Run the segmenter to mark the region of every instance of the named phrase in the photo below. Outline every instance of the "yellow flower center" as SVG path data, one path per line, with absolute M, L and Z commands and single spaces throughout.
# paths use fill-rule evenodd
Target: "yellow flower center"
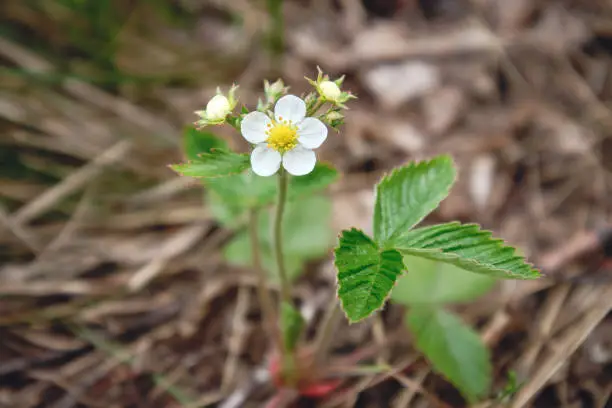
M 266 141 L 268 146 L 269 147 L 281 153 L 283 153 L 293 149 L 297 144 L 297 127 L 286 121 L 282 121 L 282 117 L 280 122 L 274 122 L 268 125 L 268 129 L 265 133 L 269 136 Z

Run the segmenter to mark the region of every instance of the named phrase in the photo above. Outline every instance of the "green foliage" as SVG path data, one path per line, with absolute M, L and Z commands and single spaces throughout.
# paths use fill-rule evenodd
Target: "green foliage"
M 288 195 L 288 200 L 293 200 L 302 198 L 324 189 L 336 181 L 339 177 L 338 171 L 330 165 L 325 163 L 317 163 L 313 171 L 306 176 L 293 177 L 289 180 Z M 274 197 L 267 197 L 268 203 L 273 201 Z M 265 203 L 262 199 L 261 204 Z
M 391 299 L 398 303 L 409 305 L 438 305 L 450 303 L 470 301 L 489 291 L 497 281 L 493 278 L 468 272 L 453 265 L 429 260 L 424 258 L 404 256 L 407 273 L 401 276 L 391 294 Z
M 376 200 L 373 218 L 374 240 L 357 230 L 343 231 L 336 252 L 336 263 L 338 271 L 338 296 L 348 319 L 352 322 L 363 319 L 381 307 L 405 267 L 400 256 L 405 256 L 412 268 L 396 290 L 394 298 L 403 303 L 412 304 L 437 304 L 468 300 L 489 289 L 492 284 L 492 280 L 466 275 L 462 276 L 460 271 L 446 266 L 428 267 L 419 258 L 450 264 L 467 271 L 494 277 L 521 279 L 533 279 L 539 277 L 538 272 L 521 257 L 516 254 L 514 248 L 503 245 L 503 241 L 492 238 L 490 232 L 480 230 L 478 226 L 453 223 L 415 229 L 411 229 L 437 207 L 449 192 L 456 175 L 452 159 L 447 156 L 439 156 L 431 160 L 413 163 L 397 169 L 381 180 L 376 189 Z
M 276 198 L 277 190 L 277 181 L 275 177 L 259 177 L 250 170 L 241 174 L 218 179 L 208 179 L 205 184 L 210 194 L 214 205 L 212 209 L 214 216 L 225 225 L 234 226 L 240 224 L 240 218 L 244 216 L 249 208 L 266 206 L 272 204 Z M 339 178 L 337 170 L 327 164 L 317 163 L 313 172 L 304 176 L 290 178 L 288 190 L 288 200 L 295 200 L 307 197 L 325 188 Z
M 277 181 L 275 177 L 259 177 L 250 170 L 242 171 L 249 167 L 249 159 L 247 155 L 240 155 L 227 151 L 227 143 L 210 133 L 190 128 L 185 131 L 183 139 L 185 153 L 192 162 L 173 166 L 173 169 L 186 175 L 204 177 L 202 181 L 207 193 L 208 204 L 214 218 L 226 227 L 239 230 L 237 234 L 224 249 L 224 256 L 231 264 L 248 267 L 252 266 L 251 247 L 247 232 L 241 229 L 245 222 L 246 215 L 251 208 L 262 208 L 258 229 L 260 238 L 262 264 L 273 280 L 278 280 L 278 273 L 273 251 L 269 212 L 262 209 L 275 201 L 277 193 Z M 329 218 L 331 214 L 331 202 L 325 197 L 308 197 L 326 187 L 338 178 L 338 173 L 334 168 L 326 164 L 318 163 L 313 172 L 304 176 L 291 178 L 289 182 L 287 211 L 283 222 L 284 250 L 286 268 L 290 278 L 297 277 L 306 262 L 324 255 L 331 245 L 331 234 L 329 228 Z
M 530 265 L 526 263 L 524 258 L 516 254 L 515 248 L 503 245 L 503 240 L 492 238 L 491 232 L 483 230 L 476 224 L 467 224 L 463 225 L 457 222 L 437 225 L 415 229 L 402 235 L 396 242 L 396 247 L 402 254 L 420 257 L 452 264 L 468 271 L 502 278 L 517 279 L 535 279 L 539 277 L 539 272 Z
M 176 172 L 184 176 L 199 178 L 211 178 L 224 177 L 240 173 L 247 169 L 250 165 L 250 159 L 248 154 L 239 154 L 231 152 L 227 150 L 213 149 L 210 152 L 200 153 L 198 159 L 185 163 L 177 164 L 169 166 Z
M 269 192 L 273 197 L 276 193 L 276 177 L 262 177 L 255 175 L 250 169 L 243 173 L 226 177 L 221 179 L 207 179 L 205 185 L 212 211 L 214 217 L 223 224 L 231 228 L 235 228 L 244 222 L 245 217 L 249 209 L 259 207 L 259 203 L 258 196 L 265 192 Z
M 441 201 L 447 196 L 456 176 L 452 159 L 448 156 L 439 156 L 429 161 L 415 162 L 395 170 L 380 181 L 376 189 L 376 199 L 373 223 L 375 240 L 380 246 L 393 247 L 393 242 L 400 236 L 408 231 L 438 206 Z
M 287 204 L 283 225 L 284 249 L 285 262 L 289 278 L 296 278 L 302 269 L 305 262 L 319 258 L 327 252 L 332 242 L 332 236 L 329 226 L 329 220 L 331 213 L 331 202 L 327 197 L 313 196 L 305 199 L 291 202 Z M 277 266 L 274 259 L 272 235 L 270 226 L 271 214 L 267 211 L 260 214 L 259 221 L 259 234 L 263 267 L 270 273 L 273 280 L 278 280 Z M 246 231 L 240 231 L 224 250 L 224 255 L 229 263 L 240 266 L 251 266 L 251 249 Z
M 413 308 L 406 317 L 406 322 L 415 338 L 416 347 L 425 355 L 432 364 L 434 369 L 442 374 L 461 391 L 464 396 L 472 403 L 481 397 L 487 394 L 490 386 L 492 369 L 487 348 L 480 339 L 479 335 L 455 316 L 441 309 Z
M 295 349 L 305 322 L 300 312 L 293 307 L 290 303 L 284 302 L 281 305 L 281 328 L 285 350 L 290 351 L 296 350 Z
M 185 128 L 183 135 L 183 148 L 186 155 L 189 160 L 196 161 L 199 159 L 199 154 L 204 153 L 209 153 L 214 149 L 229 150 L 229 147 L 226 142 L 222 139 L 209 132 L 199 130 L 192 127 Z
M 228 146 L 226 142 L 209 132 L 197 130 L 191 127 L 186 129 L 183 135 L 183 145 L 186 156 L 192 163 L 171 166 L 174 170 L 193 177 L 204 177 L 203 183 L 208 193 L 209 204 L 214 217 L 224 225 L 235 228 L 241 224 L 243 217 L 250 208 L 267 206 L 275 202 L 277 192 L 276 177 L 261 177 L 254 174 L 251 170 L 243 171 L 249 167 L 248 158 L 244 155 L 238 155 L 231 153 L 231 157 L 219 156 L 219 151 L 228 151 Z M 322 190 L 338 179 L 338 171 L 326 163 L 317 163 L 314 170 L 306 176 L 292 177 L 289 182 L 288 199 L 293 200 L 308 196 Z M 234 169 L 218 168 L 219 164 L 232 166 L 234 162 L 225 163 L 235 159 L 238 164 L 238 172 Z
M 335 252 L 335 264 L 338 270 L 338 295 L 345 313 L 350 322 L 356 322 L 363 319 L 382 307 L 393 286 L 404 268 L 401 254 L 394 249 L 384 250 L 378 247 L 372 239 L 357 229 L 343 231 Z

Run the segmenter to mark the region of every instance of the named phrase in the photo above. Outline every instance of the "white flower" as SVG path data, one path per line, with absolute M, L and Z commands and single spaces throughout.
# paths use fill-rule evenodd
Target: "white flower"
M 254 172 L 261 176 L 270 176 L 276 173 L 282 165 L 291 174 L 295 176 L 307 175 L 315 168 L 316 156 L 313 150 L 319 147 L 326 140 L 328 131 L 324 123 L 314 117 L 306 117 L 306 105 L 303 100 L 293 95 L 287 95 L 278 100 L 275 107 L 273 119 L 263 112 L 252 112 L 245 116 L 241 124 L 241 133 L 245 139 L 256 146 L 251 155 L 251 164 Z
M 319 84 L 320 94 L 326 99 L 332 101 L 339 101 L 342 96 L 342 92 L 337 84 L 329 80 L 325 80 Z

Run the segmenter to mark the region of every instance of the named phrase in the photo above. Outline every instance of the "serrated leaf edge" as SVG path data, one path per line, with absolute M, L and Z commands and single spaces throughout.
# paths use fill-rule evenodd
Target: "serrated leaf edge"
M 378 202 L 379 189 L 381 185 L 388 183 L 402 171 L 407 171 L 410 169 L 417 169 L 420 167 L 425 167 L 435 161 L 450 162 L 451 166 L 453 169 L 453 180 L 445 190 L 444 192 L 445 198 L 440 201 L 441 202 L 449 195 L 451 190 L 458 178 L 458 172 L 454 160 L 451 155 L 445 154 L 441 154 L 428 159 L 424 159 L 410 162 L 403 166 L 395 167 L 391 171 L 384 173 L 378 182 L 374 185 L 374 203 Z M 425 218 L 438 207 L 434 207 L 430 212 L 424 215 L 410 227 L 409 226 L 408 231 L 412 229 L 422 222 L 424 218 Z M 385 245 L 396 239 L 398 234 L 405 233 L 399 230 L 386 240 Z M 388 246 L 389 248 L 393 248 L 392 246 Z M 378 241 L 377 244 L 381 245 Z
M 340 304 L 342 310 L 350 325 L 360 322 L 370 317 L 374 314 L 382 310 L 389 300 L 391 294 L 399 279 L 399 276 L 393 283 L 391 290 L 389 290 L 380 307 L 372 311 L 369 315 L 359 319 L 353 319 L 348 316 L 343 300 L 337 295 L 341 286 L 341 284 L 338 278 L 338 273 L 336 273 L 336 297 Z M 391 250 L 396 250 L 393 248 L 382 248 L 367 234 L 363 230 L 353 227 L 349 228 L 351 229 L 341 231 L 338 235 L 338 240 L 339 242 L 344 232 L 359 232 L 369 239 L 376 247 L 379 253 L 379 254 Z M 334 249 L 334 267 L 335 265 L 335 258 L 340 247 L 338 244 L 338 247 Z M 405 271 L 405 264 L 401 272 L 400 277 Z
M 168 167 L 175 172 L 181 176 L 193 178 L 198 179 L 210 179 L 221 178 L 230 176 L 240 174 L 249 168 L 248 164 L 243 170 L 236 172 L 232 172 L 220 175 L 212 176 L 187 176 L 182 173 L 176 167 L 185 166 L 191 164 L 196 164 L 200 162 L 193 160 L 187 160 L 186 162 L 174 164 L 169 164 Z M 213 148 L 208 152 L 203 152 L 198 154 L 198 157 L 203 158 L 210 155 L 216 151 L 233 154 L 245 157 L 249 157 L 249 155 L 245 153 L 236 153 L 226 149 Z
M 481 234 L 488 235 L 489 242 L 496 243 L 499 249 L 508 248 L 512 250 L 512 256 L 522 261 L 522 264 L 528 267 L 532 276 L 528 277 L 513 273 L 505 269 L 490 267 L 482 263 L 472 259 L 463 258 L 455 254 L 442 251 L 438 249 L 426 249 L 410 247 L 405 248 L 399 247 L 394 247 L 401 253 L 404 251 L 415 251 L 405 255 L 419 256 L 419 253 L 441 253 L 446 255 L 455 259 L 460 259 L 464 262 L 483 268 L 489 269 L 493 271 L 497 271 L 504 275 L 512 277 L 517 277 L 522 280 L 528 280 L 537 279 L 542 276 L 541 272 L 537 269 L 533 263 L 527 261 L 525 256 L 517 254 L 517 248 L 509 244 L 503 239 L 494 237 L 492 231 L 484 229 L 477 223 L 461 223 L 457 221 L 453 222 L 433 225 L 433 226 L 442 225 L 455 225 L 461 227 L 476 227 Z M 438 259 L 431 259 L 440 262 L 445 262 Z

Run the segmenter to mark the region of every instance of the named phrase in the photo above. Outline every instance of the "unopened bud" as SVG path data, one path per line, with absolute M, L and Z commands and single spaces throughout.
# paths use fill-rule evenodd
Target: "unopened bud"
M 344 118 L 344 115 L 342 113 L 335 111 L 331 111 L 325 114 L 325 119 L 330 122 L 342 119 Z
M 333 101 L 339 101 L 342 95 L 342 92 L 336 83 L 326 80 L 328 81 L 322 81 L 319 85 L 320 92 L 323 97 L 328 100 Z
M 211 98 L 206 107 L 206 112 L 207 118 L 211 121 L 220 121 L 224 120 L 227 115 L 231 112 L 232 108 L 228 98 L 223 95 L 219 94 Z

